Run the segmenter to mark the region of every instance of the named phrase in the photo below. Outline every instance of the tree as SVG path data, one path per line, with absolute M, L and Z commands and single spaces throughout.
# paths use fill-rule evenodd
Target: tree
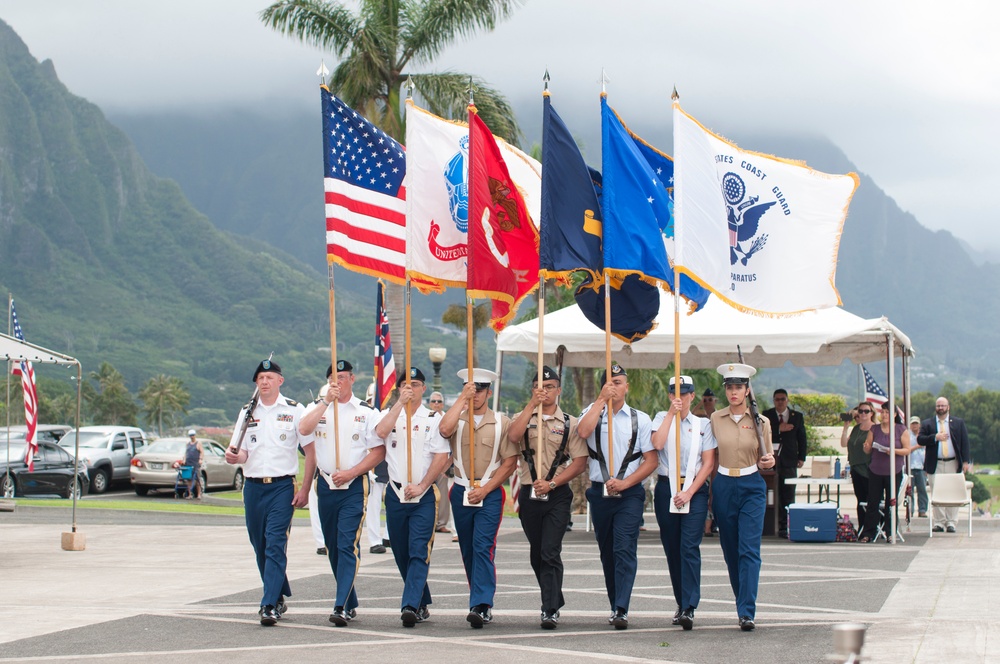
M 136 425 L 138 408 L 125 383 L 123 375 L 108 362 L 103 362 L 97 372 L 91 372 L 89 376 L 91 382 L 87 383 L 86 397 L 95 422 L 110 425 Z
M 282 0 L 265 9 L 260 16 L 264 24 L 282 33 L 329 51 L 340 60 L 330 79 L 331 91 L 389 135 L 403 143 L 405 124 L 400 95 L 402 86 L 410 77 L 416 91 L 431 112 L 444 117 L 464 117 L 467 109 L 469 81 L 473 81 L 476 105 L 480 116 L 494 133 L 515 144 L 521 136 L 512 108 L 502 95 L 474 77 L 463 73 L 419 73 L 408 70 L 413 63 L 430 63 L 453 41 L 470 37 L 480 30 L 490 31 L 511 14 L 519 3 L 515 0 L 365 0 L 358 2 L 322 2 L 318 0 Z M 403 330 L 403 288 L 390 283 L 386 290 L 386 306 L 397 356 L 402 356 L 405 339 L 397 332 Z
M 138 395 L 143 404 L 142 412 L 146 420 L 151 426 L 155 421 L 158 435 L 163 435 L 163 420 L 167 420 L 168 426 L 173 426 L 179 413 L 186 413 L 186 407 L 190 400 L 190 395 L 180 379 L 161 374 L 148 380 L 140 391 Z
M 491 304 L 485 302 L 473 307 L 473 330 L 468 332 L 473 335 L 472 365 L 478 367 L 478 348 L 476 342 L 476 333 L 488 325 L 491 312 Z M 461 305 L 453 304 L 448 306 L 442 317 L 442 322 L 454 326 L 460 330 L 466 331 L 468 319 L 466 307 Z

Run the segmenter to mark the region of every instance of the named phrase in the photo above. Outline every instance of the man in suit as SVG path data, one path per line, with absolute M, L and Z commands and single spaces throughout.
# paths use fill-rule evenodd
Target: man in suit
M 779 537 L 787 537 L 787 507 L 795 501 L 795 485 L 787 484 L 784 480 L 797 477 L 797 471 L 805 462 L 807 449 L 806 436 L 803 414 L 789 408 L 787 390 L 780 388 L 773 393 L 774 407 L 767 410 L 762 413 L 770 422 L 775 455 L 777 459 L 778 493 L 779 498 L 778 511 Z
M 936 400 L 935 409 L 936 416 L 925 420 L 921 424 L 917 440 L 918 444 L 926 448 L 924 470 L 928 477 L 933 496 L 934 481 L 936 473 L 963 473 L 970 468 L 970 447 L 966 426 L 963 419 L 950 416 L 950 406 L 946 397 L 940 397 Z M 932 516 L 934 532 L 956 532 L 956 527 L 958 508 L 945 508 L 934 506 Z

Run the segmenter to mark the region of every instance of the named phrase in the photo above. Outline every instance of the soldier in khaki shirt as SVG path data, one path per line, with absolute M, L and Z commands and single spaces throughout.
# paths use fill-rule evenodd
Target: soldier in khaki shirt
M 439 431 L 450 440 L 455 470 L 455 484 L 450 492 L 450 500 L 461 552 L 470 588 L 470 609 L 466 619 L 473 628 L 481 628 L 492 621 L 492 607 L 496 590 L 495 545 L 506 499 L 502 484 L 513 472 L 517 462 L 518 448 L 508 440 L 507 431 L 511 421 L 505 416 L 497 416 L 487 405 L 492 394 L 491 385 L 498 377 L 493 371 L 475 368 L 470 382 L 467 368 L 457 373 L 464 383 L 462 394 L 440 421 Z M 471 404 L 475 425 L 473 459 L 469 459 L 468 410 Z
M 542 386 L 538 387 L 537 376 L 532 385 L 532 396 L 522 412 L 513 420 L 508 431 L 509 440 L 521 446 L 525 460 L 520 467 L 520 521 L 530 547 L 530 562 L 541 590 L 541 628 L 555 630 L 564 600 L 562 589 L 564 568 L 561 558 L 562 543 L 570 518 L 573 493 L 568 483 L 585 469 L 589 454 L 586 443 L 576 432 L 577 419 L 564 413 L 558 405 L 561 388 L 560 376 L 546 365 L 542 371 Z M 539 442 L 538 405 L 542 406 L 542 426 L 544 432 Z
M 759 418 L 761 426 L 756 427 L 748 409 L 749 378 L 757 372 L 752 366 L 741 364 L 724 364 L 717 369 L 723 375 L 728 406 L 712 414 L 710 431 L 706 434 L 706 444 L 710 444 L 708 436 L 714 437 L 718 450 L 718 469 L 712 484 L 714 513 L 719 529 L 720 541 L 729 573 L 730 581 L 736 600 L 740 629 L 753 632 L 761 562 L 760 551 L 766 502 L 766 485 L 758 470 L 775 467 L 771 444 L 769 423 L 763 417 Z M 758 428 L 761 432 L 766 454 L 762 454 L 757 434 Z

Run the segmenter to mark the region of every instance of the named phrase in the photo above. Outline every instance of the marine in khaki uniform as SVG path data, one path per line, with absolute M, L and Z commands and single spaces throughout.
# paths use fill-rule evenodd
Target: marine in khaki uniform
M 492 609 L 496 588 L 496 568 L 494 560 L 497 536 L 506 499 L 503 483 L 513 472 L 517 462 L 518 448 L 508 440 L 509 417 L 496 415 L 487 405 L 492 394 L 491 385 L 498 377 L 494 372 L 475 367 L 470 381 L 467 368 L 457 372 L 464 385 L 461 396 L 441 419 L 439 427 L 441 435 L 449 439 L 454 465 L 455 483 L 450 493 L 450 501 L 461 553 L 470 589 L 468 621 L 473 628 L 481 628 L 492 621 Z M 473 454 L 469 455 L 469 407 L 471 407 L 474 421 Z
M 564 567 L 561 558 L 562 542 L 570 520 L 570 512 L 574 496 L 568 483 L 586 469 L 588 454 L 586 441 L 577 434 L 577 419 L 564 413 L 557 402 L 561 393 L 561 382 L 558 374 L 547 365 L 542 372 L 542 385 L 538 386 L 537 377 L 532 384 L 532 397 L 522 411 L 511 423 L 508 434 L 513 442 L 520 444 L 524 460 L 520 465 L 520 523 L 530 545 L 530 562 L 541 591 L 541 628 L 556 629 L 559 611 L 565 603 L 562 591 Z M 542 407 L 542 436 L 539 435 L 538 405 Z
M 755 426 L 749 407 L 749 379 L 757 371 L 747 364 L 722 364 L 717 370 L 723 375 L 728 407 L 713 413 L 710 419 L 711 427 L 706 436 L 706 445 L 716 444 L 718 452 L 718 469 L 712 482 L 714 514 L 719 528 L 720 542 L 728 569 L 731 586 L 735 595 L 740 628 L 744 631 L 753 631 L 755 627 L 755 612 L 761 562 L 760 551 L 766 503 L 766 485 L 758 470 L 775 467 L 770 436 L 770 427 L 766 419 L 758 415 L 760 427 Z M 765 454 L 761 449 L 758 431 L 762 437 Z M 707 440 L 710 435 L 715 441 Z

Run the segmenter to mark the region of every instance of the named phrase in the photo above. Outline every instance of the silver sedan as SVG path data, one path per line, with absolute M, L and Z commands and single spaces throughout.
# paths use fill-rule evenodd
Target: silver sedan
M 177 482 L 178 471 L 183 462 L 187 438 L 162 438 L 149 445 L 132 459 L 130 470 L 130 480 L 137 495 L 144 496 L 152 489 L 167 488 L 173 490 Z M 223 447 L 214 441 L 198 438 L 203 448 L 203 461 L 199 479 L 202 489 L 224 489 L 241 490 L 244 482 L 242 465 L 232 465 L 225 462 Z

